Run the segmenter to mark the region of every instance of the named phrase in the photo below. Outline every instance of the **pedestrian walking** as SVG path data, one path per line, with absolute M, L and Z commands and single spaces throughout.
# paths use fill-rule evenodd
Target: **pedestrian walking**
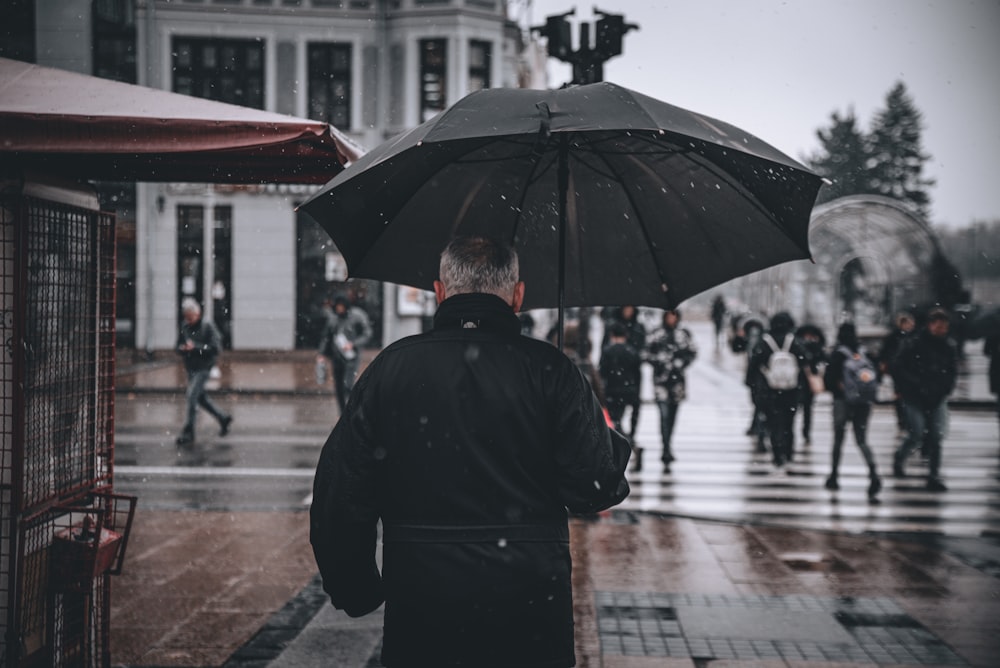
M 517 314 L 525 293 L 515 252 L 504 243 L 483 238 L 458 238 L 444 250 L 434 291 L 439 305 L 432 330 L 397 341 L 381 352 L 360 377 L 345 411 L 324 447 L 317 468 L 311 512 L 311 541 L 325 589 L 335 606 L 359 617 L 386 603 L 381 660 L 385 666 L 567 667 L 575 664 L 571 567 L 567 512 L 593 513 L 620 503 L 630 491 L 624 475 L 630 454 L 627 440 L 606 425 L 600 404 L 576 365 L 553 345 L 521 335 Z M 383 567 L 380 573 L 375 559 L 378 522 L 382 524 Z
M 799 405 L 802 418 L 802 425 L 801 432 L 804 445 L 808 446 L 811 442 L 811 436 L 813 407 L 815 395 L 824 388 L 823 383 L 824 369 L 827 363 L 826 349 L 826 339 L 823 332 L 818 326 L 811 324 L 804 324 L 795 331 L 795 338 L 802 347 L 805 357 L 805 367 L 799 383 Z
M 905 338 L 912 333 L 915 327 L 915 321 L 913 315 L 908 312 L 900 312 L 895 316 L 893 329 L 882 339 L 878 355 L 879 371 L 882 376 L 888 375 L 892 379 L 891 362 L 899 350 L 900 345 Z M 898 431 L 903 433 L 906 429 L 906 418 L 902 399 L 896 391 L 893 401 Z M 895 378 L 892 384 L 895 388 Z
M 611 311 L 610 317 L 604 320 L 605 329 L 602 341 L 602 349 L 608 345 L 610 337 L 610 329 L 613 324 L 618 323 L 622 325 L 624 329 L 627 343 L 634 349 L 641 354 L 646 346 L 647 332 L 645 327 L 639 319 L 638 309 L 632 305 L 625 305 Z
M 727 312 L 726 304 L 722 295 L 716 295 L 711 306 L 711 317 L 714 327 L 715 337 L 714 341 L 715 345 L 715 350 L 719 350 L 720 346 L 720 340 Z
M 990 359 L 988 370 L 989 389 L 992 394 L 997 395 L 997 409 L 998 419 L 1000 419 L 1000 333 L 987 335 L 984 341 L 983 353 Z
M 855 324 L 843 323 L 838 330 L 836 344 L 823 376 L 825 387 L 833 395 L 833 422 L 834 438 L 830 474 L 825 483 L 826 489 L 833 491 L 839 490 L 839 468 L 847 424 L 851 423 L 856 443 L 868 467 L 869 473 L 868 500 L 872 503 L 878 503 L 877 496 L 882 486 L 874 457 L 867 441 L 867 429 L 878 384 L 877 369 L 858 339 Z
M 755 446 L 755 452 L 759 454 L 766 453 L 767 449 L 765 442 L 767 438 L 766 413 L 766 389 L 758 380 L 756 376 L 749 373 L 749 361 L 752 354 L 762 337 L 764 330 L 763 322 L 755 318 L 749 318 L 743 322 L 734 338 L 733 345 L 734 352 L 742 352 L 746 359 L 746 372 L 744 378 L 744 383 L 749 389 L 752 408 L 751 422 L 745 434 L 754 438 Z
M 758 394 L 766 415 L 766 426 L 771 446 L 772 460 L 776 468 L 781 469 L 793 458 L 794 435 L 793 430 L 795 413 L 799 398 L 800 377 L 805 367 L 805 354 L 801 346 L 794 338 L 794 321 L 788 312 L 779 312 L 771 318 L 768 332 L 764 333 L 751 353 L 747 373 L 747 381 Z
M 897 391 L 902 398 L 907 425 L 907 434 L 894 455 L 893 473 L 896 478 L 905 477 L 905 461 L 916 448 L 923 446 L 928 458 L 927 490 L 946 492 L 947 488 L 939 476 L 942 456 L 942 442 L 947 430 L 947 398 L 954 389 L 957 380 L 958 362 L 957 346 L 949 336 L 950 314 L 942 308 L 934 308 L 929 312 L 927 322 L 919 331 L 904 339 L 891 365 Z
M 232 416 L 222 411 L 207 395 L 206 386 L 222 348 L 220 331 L 210 320 L 203 318 L 201 306 L 195 299 L 189 297 L 182 300 L 182 321 L 175 348 L 176 352 L 182 357 L 187 375 L 186 404 L 185 422 L 175 442 L 179 445 L 191 444 L 195 439 L 195 430 L 198 406 L 200 406 L 210 413 L 218 422 L 220 427 L 219 436 L 226 436 L 233 421 Z
M 663 451 L 661 457 L 665 472 L 670 472 L 671 465 L 675 458 L 672 449 L 672 437 L 680 404 L 686 397 L 686 386 L 685 371 L 697 356 L 697 350 L 693 337 L 688 329 L 679 326 L 681 315 L 678 310 L 665 310 L 662 316 L 662 325 L 650 335 L 643 359 L 651 365 L 653 372 L 654 395 L 660 414 L 660 422 Z
M 351 306 L 349 299 L 343 295 L 338 295 L 334 298 L 332 309 L 320 335 L 317 357 L 317 364 L 329 359 L 332 369 L 332 373 L 336 395 L 341 414 L 343 414 L 348 397 L 354 385 L 360 363 L 360 354 L 362 347 L 368 344 L 372 335 L 370 320 L 364 310 Z
M 641 371 L 641 355 L 628 343 L 626 329 L 621 322 L 613 322 L 610 327 L 610 336 L 608 345 L 603 348 L 599 364 L 599 372 L 603 384 L 606 403 L 610 417 L 616 430 L 627 436 L 632 446 L 634 467 L 637 472 L 642 470 L 642 450 L 635 441 L 640 401 Z M 623 420 L 626 409 L 630 409 L 630 427 L 627 431 L 623 426 Z

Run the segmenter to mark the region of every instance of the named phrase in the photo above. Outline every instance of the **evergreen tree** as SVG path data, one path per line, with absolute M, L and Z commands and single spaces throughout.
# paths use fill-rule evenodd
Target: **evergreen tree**
M 923 165 L 930 157 L 921 150 L 921 114 L 915 106 L 902 82 L 897 82 L 887 95 L 885 108 L 876 114 L 869 137 L 868 162 L 871 192 L 910 203 L 926 218 L 929 213 L 930 197 L 927 188 L 933 185 L 935 181 L 922 177 Z
M 921 146 L 921 114 L 916 108 L 903 83 L 899 81 L 886 96 L 886 107 L 875 115 L 870 133 L 866 134 L 859 130 L 853 109 L 842 116 L 836 112 L 831 114 L 830 128 L 816 131 L 822 149 L 807 161 L 811 168 L 831 182 L 821 189 L 817 199 L 820 203 L 851 194 L 878 194 L 911 204 L 924 217 L 928 217 L 930 200 L 927 188 L 935 182 L 922 176 L 923 166 L 930 156 L 923 153 Z
M 842 118 L 837 111 L 831 114 L 831 127 L 827 130 L 817 130 L 816 134 L 823 148 L 809 160 L 810 167 L 830 182 L 822 187 L 817 198 L 818 203 L 829 201 L 843 196 L 873 192 L 867 178 L 867 164 L 868 158 L 866 138 L 858 128 L 853 110 L 849 110 Z

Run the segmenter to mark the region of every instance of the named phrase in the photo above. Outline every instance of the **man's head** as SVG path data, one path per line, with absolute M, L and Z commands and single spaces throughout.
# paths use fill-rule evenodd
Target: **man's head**
M 613 322 L 609 327 L 609 339 L 614 342 L 619 343 L 627 340 L 627 331 L 624 325 L 619 322 Z
M 675 309 L 668 309 L 663 312 L 662 319 L 664 325 L 669 328 L 672 329 L 676 328 L 680 320 L 681 316 L 679 310 Z
M 182 300 L 181 309 L 184 320 L 189 324 L 194 324 L 200 319 L 201 313 L 201 308 L 197 300 L 190 297 L 188 297 Z
M 333 309 L 336 314 L 342 316 L 349 310 L 350 302 L 348 298 L 344 295 L 338 295 L 333 299 Z
M 439 280 L 433 283 L 438 303 L 443 302 L 446 298 L 460 294 L 480 293 L 498 296 L 511 306 L 515 312 L 519 310 L 524 296 L 524 283 L 519 280 L 519 267 L 517 254 L 510 246 L 497 240 L 484 237 L 458 237 L 451 241 L 442 253 L 439 271 Z
M 948 335 L 950 323 L 950 315 L 944 308 L 932 308 L 928 314 L 927 329 L 931 335 L 942 339 Z

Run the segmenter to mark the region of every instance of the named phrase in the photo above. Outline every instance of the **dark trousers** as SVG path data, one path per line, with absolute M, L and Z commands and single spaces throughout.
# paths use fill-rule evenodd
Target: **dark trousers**
M 851 423 L 856 443 L 869 469 L 870 477 L 875 478 L 877 474 L 875 459 L 866 439 L 867 428 L 871 412 L 871 404 L 849 404 L 845 399 L 835 399 L 833 407 L 833 417 L 834 437 L 831 467 L 831 478 L 837 478 L 842 451 L 842 447 L 845 437 L 847 424 Z
M 338 356 L 332 359 L 332 372 L 337 399 L 341 414 L 344 412 L 349 394 L 355 382 L 359 365 L 359 361 L 358 357 L 348 360 Z
M 903 400 L 907 421 L 908 434 L 895 453 L 895 461 L 902 464 L 908 456 L 922 444 L 928 457 L 929 479 L 935 479 L 939 477 L 942 454 L 941 449 L 942 441 L 947 430 L 947 420 L 948 416 L 946 400 L 942 401 L 932 408 L 925 408 L 915 403 Z
M 657 404 L 660 414 L 661 435 L 663 443 L 663 452 L 662 459 L 668 460 L 673 458 L 671 446 L 672 432 L 673 432 L 679 407 L 679 402 L 658 400 Z
M 210 375 L 211 369 L 188 371 L 188 382 L 186 394 L 186 419 L 182 432 L 193 436 L 196 419 L 197 407 L 201 406 L 221 423 L 226 416 L 211 400 L 206 393 L 205 387 Z
M 609 392 L 606 397 L 608 412 L 616 430 L 620 433 L 627 435 L 630 439 L 634 439 L 639 417 L 640 402 L 640 398 L 638 394 L 617 395 Z M 622 423 L 626 408 L 630 408 L 630 431 L 624 431 Z
M 788 391 L 773 391 L 768 398 L 766 424 L 771 443 L 773 463 L 777 466 L 781 466 L 792 459 L 794 438 L 793 428 L 798 399 L 796 390 Z

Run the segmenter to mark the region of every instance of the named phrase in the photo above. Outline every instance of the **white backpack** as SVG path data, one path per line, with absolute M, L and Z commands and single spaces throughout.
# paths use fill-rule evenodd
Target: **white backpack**
M 776 390 L 790 390 L 796 388 L 799 382 L 799 363 L 795 355 L 789 351 L 794 337 L 791 333 L 785 335 L 784 345 L 779 347 L 768 332 L 762 336 L 764 341 L 773 351 L 766 366 L 763 366 L 761 370 L 770 388 Z

